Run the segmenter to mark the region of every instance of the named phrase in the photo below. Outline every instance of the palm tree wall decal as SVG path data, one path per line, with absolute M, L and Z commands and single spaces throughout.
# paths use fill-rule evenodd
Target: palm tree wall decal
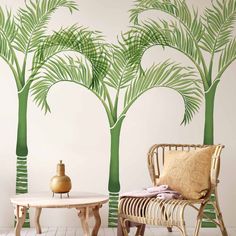
M 161 32 L 167 40 L 164 46 L 172 48 L 183 54 L 191 60 L 197 71 L 203 83 L 204 96 L 205 100 L 205 112 L 204 135 L 203 144 L 214 144 L 214 106 L 216 90 L 224 72 L 236 59 L 236 38 L 232 35 L 236 16 L 236 0 L 213 0 L 211 8 L 206 8 L 203 14 L 199 15 L 197 9 L 190 10 L 185 0 L 137 0 L 135 7 L 131 11 L 130 19 L 136 26 L 146 34 L 151 34 L 155 31 Z M 140 14 L 149 10 L 157 10 L 163 12 L 172 17 L 172 20 L 166 20 L 162 19 L 158 21 L 149 20 L 142 24 L 138 24 L 138 18 Z M 215 216 L 211 206 L 207 206 L 208 209 L 207 213 L 213 217 Z M 215 225 L 205 220 L 201 225 L 210 227 Z M 213 67 L 216 67 L 216 73 L 214 73 Z M 208 56 L 211 59 L 207 60 Z
M 0 7 L 0 57 L 6 62 L 10 69 L 15 80 L 18 94 L 18 122 L 17 137 L 16 154 L 17 158 L 16 183 L 16 194 L 28 192 L 28 185 L 27 162 L 28 153 L 27 140 L 27 107 L 28 97 L 31 86 L 34 81 L 40 78 L 40 71 L 44 69 L 44 64 L 50 59 L 54 57 L 60 58 L 57 54 L 71 50 L 78 52 L 86 56 L 96 70 L 94 73 L 94 84 L 97 78 L 104 72 L 106 65 L 102 62 L 103 55 L 99 55 L 100 47 L 100 36 L 96 33 L 74 26 L 68 29 L 60 30 L 68 33 L 67 37 L 70 37 L 70 31 L 73 30 L 79 36 L 80 44 L 65 44 L 61 45 L 57 42 L 55 42 L 56 46 L 51 48 L 51 49 L 45 57 L 43 61 L 41 60 L 38 64 L 37 57 L 41 43 L 45 41 L 50 37 L 45 32 L 51 16 L 57 9 L 63 7 L 68 8 L 71 12 L 77 9 L 77 5 L 74 1 L 66 0 L 43 0 L 39 1 L 30 1 L 26 3 L 26 7 L 20 9 L 15 17 L 9 11 L 5 13 Z M 29 216 L 27 212 L 27 216 L 24 227 L 30 227 Z M 23 54 L 23 62 L 18 58 L 16 52 L 19 52 Z M 33 54 L 33 60 L 30 59 L 29 54 Z
M 158 44 L 162 44 L 164 39 L 160 33 L 156 32 L 151 35 L 145 35 L 134 29 L 122 35 L 117 45 L 112 45 L 104 44 L 100 52 L 104 57 L 99 57 L 99 61 L 105 65 L 103 72 L 97 78 L 96 83 L 93 83 L 94 75 L 103 68 L 94 67 L 85 59 L 68 57 L 64 58 L 55 58 L 48 60 L 45 64 L 45 71 L 35 83 L 32 89 L 35 102 L 46 112 L 50 110 L 47 100 L 47 96 L 52 86 L 62 81 L 72 82 L 84 87 L 93 93 L 101 102 L 106 112 L 110 129 L 110 163 L 108 188 L 109 192 L 109 218 L 108 223 L 109 227 L 115 227 L 117 223 L 118 199 L 120 190 L 119 169 L 119 148 L 120 134 L 123 122 L 129 109 L 136 100 L 144 93 L 153 88 L 160 87 L 172 88 L 182 96 L 185 106 L 185 111 L 183 123 L 187 123 L 198 109 L 201 101 L 201 82 L 197 79 L 194 80 L 195 75 L 192 68 L 183 68 L 178 64 L 167 61 L 144 70 L 140 66 L 141 60 L 144 53 L 147 49 Z M 41 46 L 41 51 L 38 52 L 37 60 L 39 64 L 44 61 L 50 51 L 58 44 L 79 44 L 78 35 L 73 31 L 68 39 L 68 33 L 62 31 L 57 33 L 47 40 Z M 108 68 L 107 65 L 108 60 L 110 63 Z

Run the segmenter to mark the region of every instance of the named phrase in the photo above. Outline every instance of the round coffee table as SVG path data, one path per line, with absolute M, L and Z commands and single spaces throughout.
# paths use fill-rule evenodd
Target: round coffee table
M 15 213 L 17 221 L 15 228 L 15 235 L 20 236 L 20 232 L 25 220 L 26 216 L 26 212 L 28 208 L 32 207 L 36 209 L 34 218 L 36 230 L 37 234 L 41 234 L 41 227 L 39 221 L 40 215 L 43 208 L 74 208 L 78 211 L 78 215 L 80 218 L 84 234 L 84 236 L 90 236 L 89 231 L 88 220 L 89 216 L 94 216 L 95 220 L 95 225 L 92 232 L 92 236 L 96 236 L 101 224 L 101 220 L 99 212 L 99 208 L 101 208 L 104 203 L 108 202 L 108 196 L 95 193 L 71 192 L 69 197 L 65 196 L 61 199 L 59 195 L 52 196 L 50 192 L 42 192 L 44 193 L 21 194 L 15 196 L 11 198 L 11 202 L 15 208 Z

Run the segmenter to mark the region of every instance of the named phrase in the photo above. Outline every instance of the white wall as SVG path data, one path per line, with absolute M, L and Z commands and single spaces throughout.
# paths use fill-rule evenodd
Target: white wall
M 75 85 L 63 83 L 54 87 L 49 96 L 49 102 L 53 112 L 45 116 L 35 105 L 30 97 L 28 117 L 29 163 L 29 192 L 48 190 L 50 178 L 54 175 L 57 162 L 61 159 L 66 163 L 66 170 L 73 183 L 73 190 L 107 193 L 109 154 L 109 130 L 107 118 L 102 106 L 94 96 L 84 89 Z M 155 143 L 201 143 L 203 135 L 203 107 L 188 126 L 180 126 L 183 113 L 183 104 L 179 95 L 172 91 L 165 89 L 155 89 L 146 94 L 133 105 L 126 117 L 121 134 L 120 157 L 120 168 L 121 192 L 136 189 L 151 185 L 146 166 L 146 154 L 149 147 Z M 236 121 L 235 92 L 236 84 L 234 63 L 224 75 L 223 80 L 217 91 L 215 109 L 215 142 L 227 145 L 222 156 L 222 166 L 220 190 L 220 200 L 225 221 L 227 227 L 236 227 L 236 222 L 234 218 L 236 207 L 233 203 L 236 197 L 235 187 L 236 183 L 235 172 L 236 160 L 235 156 L 236 152 Z M 16 159 L 15 155 L 17 103 L 16 90 L 12 76 L 4 63 L 0 60 L 0 133 L 1 137 L 0 156 L 0 188 L 2 192 L 0 196 L 0 227 L 6 227 L 13 226 L 13 210 L 9 200 L 10 196 L 14 195 L 15 183 L 15 173 Z M 66 10 L 60 10 L 55 14 L 50 23 L 50 30 L 55 29 L 78 22 L 80 25 L 87 26 L 91 29 L 102 31 L 108 42 L 115 42 L 117 34 L 128 29 L 129 21 L 128 11 L 133 4 L 131 0 L 112 1 L 108 0 L 78 0 L 79 10 L 71 16 Z M 43 226 L 75 226 L 79 224 L 74 210 L 45 210 L 42 214 L 41 222 Z M 152 48 L 145 56 L 143 63 L 147 66 L 170 57 L 186 64 L 191 63 L 174 51 Z M 24 0 L 0 0 L 1 7 L 6 5 L 13 9 L 24 4 Z M 210 4 L 210 0 L 206 1 L 191 1 L 201 9 L 205 6 Z M 107 205 L 101 210 L 103 224 L 106 225 L 107 219 Z

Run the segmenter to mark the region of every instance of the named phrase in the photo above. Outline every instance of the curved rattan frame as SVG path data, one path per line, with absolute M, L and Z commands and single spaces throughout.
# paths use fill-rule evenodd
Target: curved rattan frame
M 167 227 L 170 232 L 173 227 L 178 227 L 183 236 L 187 236 L 185 222 L 184 214 L 186 207 L 191 207 L 198 212 L 194 236 L 198 236 L 202 219 L 204 216 L 216 224 L 220 229 L 223 236 L 228 236 L 223 220 L 219 205 L 217 191 L 218 180 L 220 168 L 220 156 L 221 152 L 224 147 L 223 145 L 216 145 L 215 151 L 212 156 L 210 179 L 210 189 L 207 195 L 203 199 L 197 200 L 160 200 L 156 198 L 132 197 L 126 197 L 121 199 L 119 203 L 119 223 L 121 224 L 123 235 L 128 236 L 127 222 L 133 222 L 141 224 L 136 233 L 136 235 L 144 235 L 139 232 L 144 232 L 144 230 L 140 230 L 147 224 Z M 149 150 L 147 159 L 149 172 L 153 185 L 155 186 L 161 173 L 161 166 L 163 166 L 165 161 L 165 152 L 171 150 L 185 150 L 189 151 L 210 146 L 210 145 L 177 144 L 176 144 L 155 144 Z M 204 212 L 205 204 L 212 204 L 215 210 L 217 218 L 216 220 L 210 219 Z M 214 199 L 210 196 L 214 194 Z

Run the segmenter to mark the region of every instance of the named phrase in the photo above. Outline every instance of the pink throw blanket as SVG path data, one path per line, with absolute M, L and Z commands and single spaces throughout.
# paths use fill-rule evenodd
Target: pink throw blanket
M 127 197 L 156 197 L 160 199 L 167 199 L 165 200 L 174 199 L 182 199 L 182 198 L 181 194 L 177 192 L 170 189 L 169 189 L 168 185 L 159 185 L 161 186 L 157 186 L 145 188 L 141 190 L 139 190 L 128 192 L 121 194 L 120 198 Z

